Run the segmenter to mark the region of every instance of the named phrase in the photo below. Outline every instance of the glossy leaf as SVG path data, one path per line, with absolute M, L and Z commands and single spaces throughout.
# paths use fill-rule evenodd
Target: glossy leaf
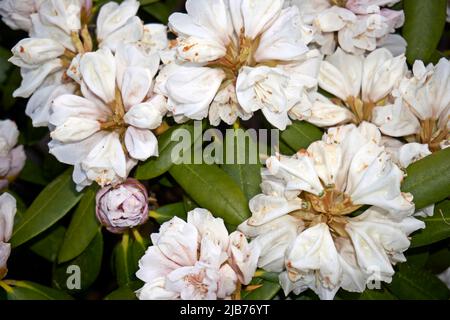
M 259 193 L 261 192 L 260 186 L 261 182 L 261 170 L 262 166 L 260 163 L 257 143 L 250 137 L 246 137 L 245 132 L 242 129 L 234 130 L 234 136 L 227 136 L 227 139 L 233 139 L 234 153 L 234 164 L 225 164 L 220 167 L 238 184 L 240 188 L 249 200 Z
M 450 201 L 447 200 L 441 203 L 436 206 L 434 211 L 434 215 L 430 217 L 422 218 L 426 225 L 426 228 L 417 232 L 413 234 L 411 247 L 416 247 L 425 246 L 442 240 L 450 237 Z
M 236 183 L 225 172 L 215 165 L 182 165 L 173 166 L 169 171 L 172 176 L 185 191 L 198 205 L 211 211 L 217 217 L 222 217 L 227 224 L 236 226 L 245 220 L 250 216 L 247 199 Z
M 281 139 L 292 149 L 296 151 L 302 149 L 306 149 L 312 142 L 322 139 L 323 131 L 313 125 L 303 121 L 294 121 L 292 125 L 288 126 L 286 130 L 281 133 Z
M 407 53 L 408 63 L 413 64 L 415 60 L 422 60 L 426 63 L 428 63 L 439 43 L 445 25 L 447 2 L 446 0 L 434 0 L 430 1 L 416 0 L 404 0 L 405 23 L 403 29 L 403 35 L 408 44 Z
M 96 217 L 95 214 L 96 199 L 97 187 L 92 186 L 85 192 L 73 216 L 65 235 L 63 244 L 59 253 L 58 260 L 60 263 L 68 261 L 78 256 L 86 249 L 98 232 L 101 226 Z
M 42 257 L 51 262 L 55 262 L 57 258 L 59 250 L 63 242 L 64 237 L 66 232 L 66 228 L 62 226 L 54 226 L 35 239 L 38 241 L 33 241 L 30 247 L 32 251 Z
M 71 292 L 85 291 L 92 285 L 99 275 L 101 267 L 103 254 L 103 237 L 101 232 L 98 232 L 95 238 L 91 242 L 84 252 L 75 259 L 55 266 L 53 273 L 52 280 L 53 286 L 59 289 Z M 77 289 L 75 277 L 77 276 L 79 270 L 80 281 L 80 285 Z M 73 289 L 71 285 L 75 286 Z
M 115 270 L 118 286 L 124 286 L 132 282 L 137 280 L 135 274 L 138 269 L 138 262 L 145 252 L 148 246 L 148 242 L 143 239 L 137 232 L 137 230 L 134 230 L 135 238 L 131 237 L 129 233 L 124 233 L 122 237 L 122 241 L 117 245 L 114 251 L 114 256 Z
M 414 197 L 414 202 L 416 206 L 416 209 L 421 209 L 445 199 L 450 195 L 450 148 L 447 148 L 414 163 L 407 168 L 407 175 L 402 184 L 402 191 L 411 193 Z
M 7 296 L 8 300 L 72 300 L 71 296 L 64 292 L 56 289 L 47 287 L 39 284 L 27 281 L 10 281 L 8 285 L 11 285 L 11 290 L 7 290 Z
M 150 217 L 155 219 L 159 224 L 161 224 L 171 219 L 176 216 L 184 220 L 186 220 L 187 215 L 185 209 L 184 203 L 183 202 L 179 202 L 177 203 L 169 204 L 161 207 L 154 211 L 150 211 Z
M 13 235 L 11 241 L 12 246 L 16 247 L 31 239 L 47 229 L 63 217 L 78 203 L 83 194 L 77 192 L 71 176 L 72 170 L 67 170 L 46 187 L 33 202 L 24 215 L 22 220 L 15 226 Z
M 399 271 L 395 273 L 392 282 L 388 287 L 391 292 L 400 299 L 413 300 L 421 299 L 428 300 L 448 300 L 450 297 L 450 292 L 446 285 L 435 276 L 427 271 L 423 270 L 403 264 L 400 266 Z

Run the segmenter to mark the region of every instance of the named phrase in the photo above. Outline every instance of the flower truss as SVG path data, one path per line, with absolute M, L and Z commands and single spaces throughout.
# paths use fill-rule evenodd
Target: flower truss
M 34 126 L 47 126 L 49 122 L 51 103 L 59 95 L 76 93 L 79 89 L 76 80 L 79 61 L 82 55 L 95 49 L 94 43 L 98 44 L 99 48 L 107 48 L 114 52 L 118 47 L 130 43 L 136 43 L 148 50 L 158 49 L 160 45 L 154 42 L 154 38 L 161 39 L 161 33 L 165 35 L 165 28 L 158 25 L 144 25 L 136 15 L 139 7 L 139 2 L 135 0 L 126 0 L 121 5 L 111 2 L 103 6 L 99 12 L 95 27 L 95 35 L 90 32 L 88 27 L 91 19 L 92 11 L 92 1 L 78 0 L 44 0 L 40 2 L 37 12 L 30 15 L 30 37 L 22 40 L 13 48 L 13 56 L 9 61 L 20 67 L 23 80 L 21 86 L 14 92 L 14 96 L 26 98 L 31 97 L 27 105 L 26 114 L 32 118 Z
M 317 52 L 308 50 L 307 45 L 311 38 L 309 29 L 304 27 L 298 8 L 290 6 L 283 9 L 283 0 L 231 0 L 188 0 L 186 4 L 187 14 L 175 13 L 169 19 L 169 27 L 178 36 L 173 48 L 176 58 L 160 73 L 158 91 L 168 97 L 168 108 L 177 121 L 192 119 L 198 120 L 208 117 L 213 125 L 218 125 L 221 120 L 229 124 L 235 123 L 236 118 L 249 119 L 255 111 L 261 110 L 270 123 L 280 129 L 285 129 L 290 122 L 286 112 L 302 99 L 302 89 L 315 87 L 319 56 Z
M 79 188 L 89 185 L 94 181 L 103 186 L 124 181 L 138 160 L 144 161 L 150 157 L 158 155 L 158 142 L 152 131 L 161 125 L 165 111 L 165 98 L 151 93 L 154 76 L 159 66 L 159 56 L 147 55 L 134 45 L 119 47 L 115 55 L 106 47 L 95 52 L 83 54 L 79 64 L 80 87 L 82 96 L 72 95 L 61 95 L 53 101 L 53 112 L 50 118 L 50 124 L 55 128 L 51 133 L 52 140 L 49 145 L 50 151 L 59 161 L 75 166 L 73 177 Z
M 390 6 L 400 1 L 398 0 L 291 0 L 287 2 L 295 5 L 299 8 L 304 22 L 310 27 L 313 32 L 313 38 L 312 45 L 316 46 L 325 54 L 332 54 L 338 46 L 349 53 L 359 54 L 372 51 L 379 47 L 386 47 L 396 55 L 404 53 L 406 48 L 406 41 L 400 36 L 394 33 L 396 29 L 402 27 L 404 22 L 404 15 L 403 11 L 398 11 L 386 8 L 383 6 Z
M 369 280 L 390 282 L 394 273 L 392 265 L 406 260 L 403 253 L 410 245 L 408 235 L 414 231 L 425 227 L 424 223 L 412 217 L 414 207 L 412 196 L 401 192 L 400 186 L 404 173 L 392 160 L 381 144 L 381 134 L 374 125 L 364 122 L 359 127 L 348 125 L 330 129 L 321 141 L 315 142 L 306 150 L 301 150 L 292 157 L 280 156 L 267 159 L 267 168 L 263 172 L 262 194 L 256 196 L 250 202 L 252 217 L 239 227 L 242 232 L 253 239 L 252 243 L 261 250 L 258 266 L 270 271 L 280 272 L 280 282 L 286 294 L 292 291 L 297 294 L 309 288 L 313 290 L 323 299 L 332 299 L 340 288 L 354 292 L 363 292 Z
M 222 219 L 213 217 L 211 213 L 204 209 L 196 209 L 188 213 L 187 223 L 176 217 L 162 225 L 159 232 L 151 235 L 152 244 L 140 261 L 137 276 L 146 283 L 138 292 L 139 299 L 144 300 L 177 299 L 187 300 L 220 299 L 228 299 L 233 295 L 239 295 L 240 285 L 249 283 L 256 269 L 258 254 L 242 233 L 236 231 L 229 235 Z

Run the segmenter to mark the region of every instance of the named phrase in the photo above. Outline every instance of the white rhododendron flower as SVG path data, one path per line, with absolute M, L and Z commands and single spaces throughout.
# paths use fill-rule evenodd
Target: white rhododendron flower
M 32 23 L 31 22 L 31 15 L 37 12 L 41 3 L 46 0 L 0 0 L 0 15 L 4 23 L 14 30 L 19 30 L 30 31 Z
M 324 135 L 322 141 L 313 142 L 308 149 L 300 151 L 292 157 L 278 155 L 267 160 L 267 168 L 262 171 L 262 194 L 256 196 L 250 201 L 251 217 L 237 228 L 252 239 L 252 243 L 260 249 L 259 267 L 272 272 L 280 272 L 280 282 L 286 294 L 292 291 L 297 294 L 309 288 L 318 294 L 321 299 L 332 299 L 339 288 L 354 292 L 362 292 L 368 282 L 373 280 L 390 282 L 394 273 L 392 265 L 406 260 L 403 253 L 410 245 L 408 235 L 417 229 L 424 228 L 424 223 L 413 218 L 414 208 L 411 195 L 402 193 L 400 187 L 404 173 L 394 162 L 381 144 L 381 134 L 374 124 L 363 122 L 359 127 L 348 125 L 331 129 Z M 354 216 L 365 205 L 373 206 L 361 214 Z
M 19 136 L 19 132 L 15 123 L 10 120 L 2 120 L 0 123 L 0 190 L 6 188 L 10 182 L 14 180 L 19 175 L 25 164 L 26 156 L 22 145 L 17 146 Z
M 443 58 L 435 66 L 431 64 L 425 67 L 422 61 L 416 61 L 414 65 L 412 74 L 407 74 L 401 81 L 398 92 L 399 97 L 395 103 L 391 105 L 374 109 L 374 123 L 378 125 L 384 134 L 394 137 L 404 137 L 409 141 L 424 144 L 428 144 L 431 151 L 435 151 L 450 146 L 450 63 L 447 59 Z
M 316 84 L 315 78 L 320 60 L 319 52 L 308 52 L 311 30 L 304 28 L 299 10 L 294 6 L 283 8 L 284 0 L 237 0 L 187 0 L 186 5 L 187 14 L 175 13 L 169 17 L 169 26 L 178 37 L 172 50 L 176 58 L 161 73 L 158 86 L 168 99 L 168 108 L 177 121 L 184 121 L 188 119 L 200 120 L 209 116 L 211 124 L 217 125 L 222 121 L 232 125 L 238 118 L 248 120 L 255 111 L 261 110 L 270 123 L 280 129 L 285 129 L 290 122 L 287 112 L 302 99 L 302 90 L 314 88 Z
M 240 290 L 240 284 L 248 284 L 255 273 L 258 256 L 258 250 L 248 243 L 244 235 L 237 231 L 229 235 L 222 219 L 213 217 L 211 213 L 204 209 L 196 209 L 188 213 L 187 222 L 175 217 L 162 225 L 159 232 L 151 235 L 152 244 L 139 262 L 139 269 L 136 275 L 146 283 L 137 293 L 138 298 L 142 300 L 165 300 L 169 299 L 200 300 L 228 299 Z
M 286 4 L 298 6 L 304 22 L 307 23 L 313 32 L 313 38 L 312 45 L 317 47 L 325 54 L 332 54 L 338 46 L 349 53 L 359 54 L 372 51 L 380 47 L 385 47 L 389 49 L 396 55 L 404 53 L 406 49 L 406 42 L 400 35 L 394 35 L 395 29 L 402 27 L 405 19 L 403 11 L 398 11 L 385 8 L 383 7 L 393 5 L 401 0 L 390 1 L 354 0 L 289 0 Z
M 327 127 L 351 122 L 358 123 L 365 121 L 372 121 L 374 107 L 388 105 L 393 99 L 393 92 L 398 86 L 407 71 L 406 58 L 402 55 L 395 58 L 386 48 L 378 49 L 372 52 L 368 56 L 348 54 L 338 48 L 334 54 L 326 58 L 321 64 L 318 81 L 321 88 L 337 97 L 331 100 L 315 92 L 308 94 L 309 102 L 304 102 L 294 107 L 290 112 L 291 118 L 305 120 L 322 127 Z
M 30 33 L 30 37 L 22 40 L 12 49 L 13 56 L 9 61 L 20 67 L 23 80 L 21 86 L 14 92 L 14 96 L 26 98 L 31 97 L 27 105 L 26 114 L 32 118 L 34 126 L 48 126 L 52 100 L 61 95 L 74 93 L 78 90 L 79 74 L 79 61 L 82 55 L 93 50 L 93 37 L 90 33 L 88 27 L 92 14 L 90 1 L 78 0 L 43 0 L 38 12 L 31 15 L 32 27 Z M 140 3 L 136 0 L 125 0 L 120 5 L 114 2 L 106 3 L 100 10 L 96 25 L 96 42 L 100 48 L 109 48 L 114 52 L 119 46 L 123 46 L 129 43 L 138 43 L 142 50 L 155 53 L 161 45 L 165 45 L 167 41 L 164 37 L 165 27 L 156 24 L 145 27 L 141 20 L 136 16 Z
M 9 257 L 11 250 L 11 245 L 8 243 L 11 237 L 13 229 L 14 222 L 14 218 L 17 210 L 16 205 L 16 201 L 14 197 L 7 193 L 3 193 L 0 197 L 0 280 L 6 275 L 7 271 L 7 261 Z
M 124 181 L 138 160 L 144 161 L 150 157 L 158 155 L 158 142 L 152 131 L 161 125 L 166 109 L 166 102 L 163 96 L 152 95 L 153 78 L 159 67 L 159 56 L 155 54 L 147 55 L 134 45 L 119 47 L 115 55 L 107 48 L 84 54 L 80 61 L 81 91 L 83 96 L 63 95 L 54 100 L 50 122 L 55 128 L 51 133 L 52 141 L 49 145 L 50 151 L 59 161 L 76 166 L 73 177 L 79 189 L 95 181 L 101 185 L 115 184 Z

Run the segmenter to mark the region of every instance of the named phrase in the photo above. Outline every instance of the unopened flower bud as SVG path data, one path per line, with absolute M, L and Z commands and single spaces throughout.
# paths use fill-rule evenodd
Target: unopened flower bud
M 146 189 L 139 181 L 129 178 L 124 183 L 114 187 L 110 186 L 103 188 L 97 193 L 96 200 L 96 214 L 99 221 L 106 227 L 108 231 L 115 233 L 123 233 L 126 229 L 135 227 L 146 222 L 148 218 L 148 194 Z

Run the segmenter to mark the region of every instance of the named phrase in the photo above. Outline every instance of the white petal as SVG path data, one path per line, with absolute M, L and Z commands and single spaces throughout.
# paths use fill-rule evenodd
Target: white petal
M 363 67 L 363 61 L 361 57 L 344 53 L 339 47 L 336 52 L 324 61 L 321 66 L 319 76 L 319 85 L 325 90 L 340 98 L 341 100 L 345 101 L 350 97 L 358 97 L 361 88 Z
M 391 105 L 376 107 L 373 112 L 373 123 L 377 125 L 384 134 L 394 137 L 401 137 L 415 134 L 420 131 L 420 123 L 416 117 L 401 99 L 397 99 L 395 103 Z
M 100 43 L 102 41 L 108 36 L 115 31 L 123 27 L 129 20 L 135 16 L 139 8 L 139 2 L 135 0 L 125 0 L 120 5 L 114 2 L 110 2 L 102 6 L 97 19 L 97 37 Z
M 255 53 L 255 57 L 256 61 L 273 60 L 292 60 L 297 59 L 309 49 L 302 38 L 301 28 L 302 22 L 300 13 L 297 7 L 290 7 L 283 10 L 280 15 L 275 21 L 269 29 L 265 31 L 261 37 L 258 48 Z
M 86 118 L 68 117 L 61 125 L 57 126 L 55 130 L 51 132 L 51 138 L 57 140 L 63 143 L 70 143 L 80 141 L 91 136 L 93 134 L 100 130 L 100 124 L 97 120 L 87 119 Z
M 166 85 L 168 96 L 168 104 L 169 110 L 175 115 L 182 115 L 195 120 L 200 120 L 207 117 L 209 106 L 217 92 L 225 76 L 223 72 L 219 69 L 203 68 L 179 67 L 168 79 Z
M 371 102 L 375 103 L 383 99 L 392 92 L 393 89 L 397 86 L 407 70 L 406 57 L 402 55 L 394 58 L 390 52 L 386 49 L 381 48 L 374 51 L 368 55 L 364 62 L 364 67 L 362 83 L 362 98 L 364 102 Z
M 122 86 L 121 87 L 122 99 L 124 103 L 126 111 L 132 107 L 142 102 L 148 94 L 152 84 L 152 77 L 149 70 L 143 68 L 135 67 L 129 67 L 124 70 Z
M 156 138 L 150 130 L 138 129 L 134 127 L 129 127 L 126 132 L 125 137 L 125 144 L 128 151 L 131 157 L 137 160 L 144 161 L 148 159 L 149 157 L 158 155 L 158 143 Z
M 91 91 L 99 97 L 106 103 L 109 103 L 115 100 L 116 66 L 114 57 L 110 51 L 106 49 L 101 49 L 95 52 L 86 53 L 81 60 L 80 64 L 80 68 L 83 80 Z
M 279 15 L 281 11 L 283 4 L 284 0 L 246 0 L 242 2 L 241 7 L 245 30 L 245 36 L 251 39 L 255 39 L 259 35 L 269 28 L 272 23 Z
M 0 242 L 8 242 L 10 239 L 12 234 L 14 222 L 14 218 L 17 210 L 16 206 L 16 202 L 15 198 L 8 193 L 3 193 L 0 197 Z
M 47 77 L 56 72 L 62 69 L 61 61 L 59 59 L 55 59 L 47 62 L 35 69 L 30 69 L 22 68 L 21 73 L 23 79 L 20 87 L 14 91 L 13 96 L 18 97 L 28 98 L 43 84 Z

